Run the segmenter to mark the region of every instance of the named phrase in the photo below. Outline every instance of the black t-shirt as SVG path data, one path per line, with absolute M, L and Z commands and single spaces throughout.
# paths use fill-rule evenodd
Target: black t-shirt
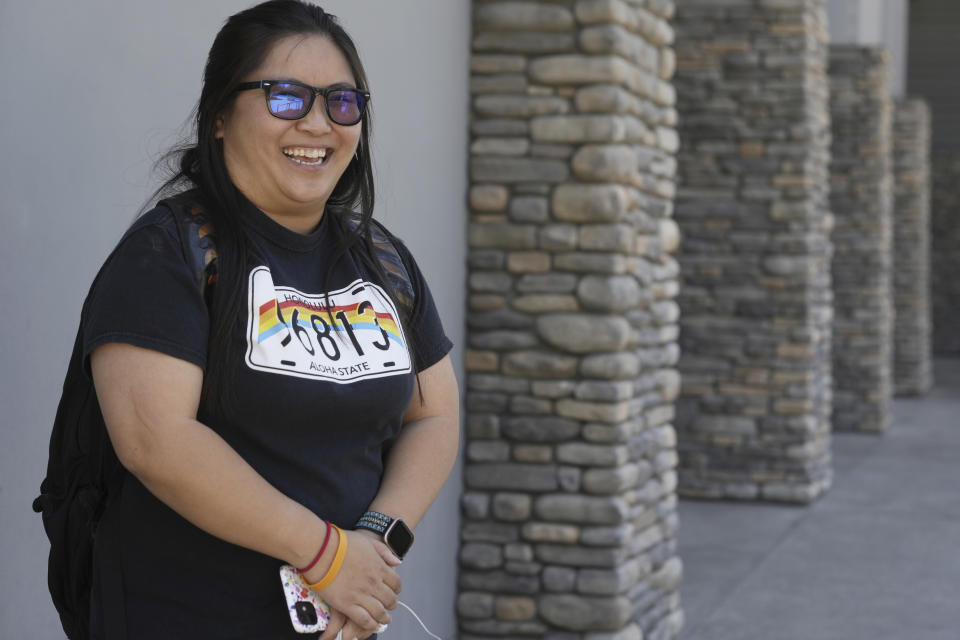
M 233 379 L 235 403 L 228 415 L 199 416 L 273 486 L 327 520 L 351 529 L 379 490 L 385 454 L 397 436 L 414 388 L 414 373 L 438 362 L 450 349 L 429 290 L 417 266 L 402 242 L 395 243 L 413 284 L 414 305 L 407 324 L 398 321 L 398 310 L 362 263 L 348 253 L 333 266 L 329 262 L 340 233 L 327 214 L 314 233 L 298 235 L 255 210 L 242 218 L 256 253 L 245 279 L 245 304 L 232 341 L 240 355 Z M 134 476 L 127 474 L 119 497 L 102 520 L 101 528 L 114 527 L 105 538 L 121 541 L 117 549 L 96 548 L 98 563 L 109 554 L 122 575 L 124 604 L 111 602 L 109 594 L 95 589 L 93 619 L 117 604 L 125 608 L 130 638 L 297 638 L 287 613 L 278 571 L 282 561 L 219 540 L 195 527 L 150 494 Z M 120 342 L 148 348 L 206 367 L 210 317 L 190 261 L 180 241 L 174 211 L 160 206 L 141 217 L 125 235 L 100 272 L 85 305 L 82 326 L 85 356 L 102 344 Z M 407 345 L 411 333 L 419 346 L 415 362 Z

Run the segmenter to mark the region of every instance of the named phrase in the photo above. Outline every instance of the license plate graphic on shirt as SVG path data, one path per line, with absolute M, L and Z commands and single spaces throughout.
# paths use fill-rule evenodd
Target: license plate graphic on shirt
M 339 383 L 406 373 L 412 370 L 409 354 L 396 309 L 389 297 L 379 286 L 360 279 L 328 295 L 304 293 L 290 287 L 275 286 L 269 269 L 262 266 L 252 270 L 249 277 L 248 341 L 247 364 L 253 369 L 306 378 L 317 378 Z

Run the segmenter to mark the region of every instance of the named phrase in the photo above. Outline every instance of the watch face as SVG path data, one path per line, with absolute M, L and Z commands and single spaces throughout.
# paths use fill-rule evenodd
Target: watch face
M 413 532 L 409 528 L 401 519 L 396 519 L 391 525 L 385 535 L 385 541 L 399 558 L 403 558 L 409 550 L 412 545 L 414 538 Z

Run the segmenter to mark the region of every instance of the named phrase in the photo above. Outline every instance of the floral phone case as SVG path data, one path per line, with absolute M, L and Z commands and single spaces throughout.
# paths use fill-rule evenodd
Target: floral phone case
M 289 565 L 282 565 L 280 569 L 280 576 L 292 625 L 298 633 L 312 633 L 324 631 L 330 619 L 330 610 L 328 606 L 321 598 L 319 594 L 308 587 L 297 569 Z

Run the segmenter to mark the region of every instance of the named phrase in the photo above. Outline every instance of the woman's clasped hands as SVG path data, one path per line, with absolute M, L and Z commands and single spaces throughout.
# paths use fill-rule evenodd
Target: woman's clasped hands
M 333 640 L 342 629 L 344 640 L 363 639 L 375 633 L 380 626 L 389 624 L 391 617 L 389 613 L 398 606 L 402 582 L 395 569 L 401 562 L 377 535 L 366 530 L 354 531 L 333 529 L 328 546 L 317 563 L 304 574 L 305 581 L 313 585 L 324 579 L 333 566 L 337 548 L 341 545 L 339 535 L 346 536 L 346 552 L 335 578 L 318 592 L 331 609 L 331 620 L 319 640 Z

